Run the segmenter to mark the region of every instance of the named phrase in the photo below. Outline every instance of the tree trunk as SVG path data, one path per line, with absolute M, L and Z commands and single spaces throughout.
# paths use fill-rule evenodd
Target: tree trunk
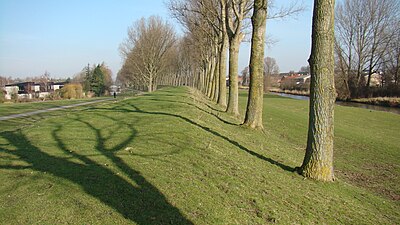
M 208 79 L 209 87 L 208 85 L 207 95 L 210 99 L 212 98 L 212 94 L 214 90 L 213 87 L 215 87 L 214 78 L 215 59 L 213 58 L 210 63 L 209 70 L 209 75 Z
M 240 38 L 237 36 L 241 34 L 235 34 L 238 35 L 230 40 L 229 53 L 229 97 L 227 109 L 226 111 L 235 115 L 239 115 L 238 100 L 238 58 L 239 52 Z
M 309 121 L 308 136 L 306 152 L 304 160 L 299 172 L 304 176 L 318 180 L 325 181 L 334 181 L 333 160 L 334 115 L 334 104 L 336 95 L 334 84 L 334 0 L 315 0 L 314 4 L 312 34 L 312 48 L 309 60 L 311 71 L 310 100 Z
M 216 64 L 214 70 L 214 77 L 213 81 L 215 85 L 214 86 L 214 93 L 212 97 L 213 101 L 218 102 L 219 94 L 219 90 L 220 92 L 219 87 L 220 89 L 219 83 L 220 79 L 219 78 L 219 62 L 217 57 L 216 60 Z M 217 49 L 218 51 L 218 48 Z
M 207 68 L 207 90 L 206 94 L 208 98 L 209 97 L 211 96 L 212 80 L 212 68 L 213 64 L 212 60 L 210 60 L 208 65 Z
M 152 86 L 153 88 L 153 81 L 152 74 L 150 74 L 149 79 L 148 88 L 148 92 L 152 92 L 153 91 Z
M 227 55 L 228 39 L 226 31 L 226 25 L 224 21 L 225 21 L 226 14 L 225 9 L 226 5 L 222 4 L 221 14 L 222 16 L 221 21 L 222 27 L 221 36 L 222 42 L 220 46 L 219 61 L 219 87 L 218 104 L 224 107 L 226 107 L 227 106 L 226 95 L 227 90 L 226 85 L 226 61 Z
M 268 0 L 254 0 L 254 7 L 253 14 L 251 19 L 253 28 L 251 44 L 251 50 L 249 70 L 250 74 L 249 94 L 248 99 L 245 118 L 243 125 L 253 128 L 262 129 L 263 127 L 262 121 L 263 103 L 263 67 L 264 49 L 265 37 Z

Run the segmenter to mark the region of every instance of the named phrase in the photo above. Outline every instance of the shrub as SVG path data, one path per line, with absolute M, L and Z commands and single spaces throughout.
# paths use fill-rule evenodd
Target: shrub
M 18 100 L 19 98 L 17 93 L 12 93 L 11 96 L 11 100 L 14 102 L 18 102 Z
M 72 83 L 70 84 L 66 84 L 61 90 L 61 94 L 62 98 L 67 99 L 76 99 L 83 98 L 83 89 L 81 84 L 76 83 Z
M 0 88 L 0 103 L 4 103 L 5 99 L 5 94 Z

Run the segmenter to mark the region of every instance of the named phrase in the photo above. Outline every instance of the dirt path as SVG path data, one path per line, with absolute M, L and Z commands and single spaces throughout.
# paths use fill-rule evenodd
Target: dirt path
M 108 99 L 104 99 L 87 102 L 80 103 L 76 104 L 69 105 L 46 109 L 29 112 L 26 113 L 16 114 L 5 116 L 0 117 L 0 121 L 1 121 L 18 118 L 23 117 L 25 117 L 35 115 L 41 113 L 54 111 L 71 108 L 80 106 L 92 104 L 101 102 L 113 100 L 114 99 L 110 98 Z

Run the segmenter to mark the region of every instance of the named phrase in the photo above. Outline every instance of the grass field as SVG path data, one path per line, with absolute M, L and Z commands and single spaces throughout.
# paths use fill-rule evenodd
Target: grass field
M 92 101 L 97 100 L 102 98 L 93 98 L 91 99 L 82 99 L 60 100 L 54 100 L 39 102 L 17 103 L 13 103 L 9 102 L 2 104 L 0 104 L 0 116 L 5 116 L 15 114 L 24 113 L 32 111 L 45 109 L 58 107 L 61 106 L 70 105 L 78 103 Z
M 196 91 L 185 88 L 166 88 L 153 93 L 114 102 L 106 102 L 70 110 L 54 112 L 21 120 L 0 121 L 0 224 L 238 224 L 320 224 L 400 224 L 400 146 L 400 115 L 341 106 L 336 107 L 335 154 L 335 167 L 337 182 L 325 183 L 308 180 L 291 171 L 301 164 L 304 155 L 307 127 L 307 101 L 296 100 L 270 95 L 265 95 L 264 131 L 254 131 L 238 126 L 241 120 L 226 114 L 216 105 L 202 97 Z M 243 113 L 247 94 L 242 92 L 240 98 Z

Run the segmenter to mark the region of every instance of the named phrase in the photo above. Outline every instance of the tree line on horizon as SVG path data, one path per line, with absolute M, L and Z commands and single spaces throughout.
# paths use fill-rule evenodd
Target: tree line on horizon
M 170 0 L 167 5 L 173 17 L 182 24 L 185 30 L 183 37 L 178 38 L 172 26 L 158 17 L 143 18 L 129 27 L 127 39 L 121 44 L 120 49 L 124 62 L 122 69 L 118 72 L 117 80 L 123 84 L 151 92 L 155 90 L 158 85 L 184 85 L 196 88 L 225 109 L 229 113 L 235 116 L 239 116 L 238 89 L 238 61 L 239 47 L 248 32 L 251 37 L 251 52 L 249 66 L 249 74 L 250 78 L 248 100 L 243 126 L 255 129 L 263 129 L 263 98 L 264 50 L 266 42 L 266 19 L 280 18 L 300 12 L 303 8 L 295 1 L 290 5 L 275 12 L 271 10 L 272 6 L 268 0 Z M 306 153 L 302 165 L 296 169 L 303 176 L 325 181 L 334 181 L 333 164 L 333 110 L 336 94 L 334 84 L 334 0 L 315 0 L 313 13 L 312 50 L 309 60 L 312 77 L 311 82 L 309 125 Z M 229 89 L 227 89 L 226 78 L 227 70 L 229 77 Z M 229 54 L 228 69 L 226 67 Z

